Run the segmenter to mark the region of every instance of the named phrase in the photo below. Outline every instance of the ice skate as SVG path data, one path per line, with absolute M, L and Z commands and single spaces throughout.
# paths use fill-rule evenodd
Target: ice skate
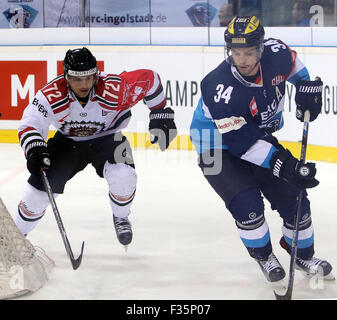
M 127 246 L 131 243 L 133 234 L 132 233 L 131 224 L 127 217 L 125 218 L 121 218 L 114 216 L 113 215 L 113 219 L 117 237 L 120 243 L 125 246 L 125 250 L 127 250 Z
M 295 267 L 298 270 L 302 271 L 306 276 L 310 278 L 316 275 L 322 276 L 321 277 L 325 280 L 335 280 L 335 276 L 332 273 L 332 267 L 330 263 L 324 260 L 322 260 L 318 258 L 313 257 L 309 260 L 305 260 L 298 258 L 297 257 Z
M 330 263 L 328 261 L 319 259 L 320 258 L 312 257 L 311 259 L 305 260 L 298 257 L 296 259 L 295 267 L 296 269 L 301 271 L 306 276 L 310 278 L 317 275 L 321 276 L 324 280 L 335 280 L 335 276 L 332 273 L 332 267 Z M 286 250 L 289 254 L 291 253 L 291 249 L 290 245 L 286 243 L 285 239 L 282 237 L 280 241 L 280 244 L 282 248 Z
M 255 259 L 259 265 L 262 271 L 266 278 L 269 282 L 276 282 L 282 280 L 285 276 L 285 272 L 283 268 L 276 257 L 273 253 L 271 253 L 266 260 L 263 260 Z

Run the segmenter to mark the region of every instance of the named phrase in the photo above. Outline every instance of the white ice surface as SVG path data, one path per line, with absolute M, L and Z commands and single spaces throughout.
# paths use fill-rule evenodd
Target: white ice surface
M 81 243 L 85 241 L 83 260 L 78 270 L 74 271 L 70 264 L 51 208 L 47 209 L 46 215 L 27 238 L 35 245 L 41 246 L 55 262 L 56 266 L 45 286 L 33 294 L 18 298 L 37 300 L 41 299 L 138 300 L 165 300 L 176 299 L 181 300 L 274 299 L 273 288 L 265 279 L 256 262 L 251 259 L 238 236 L 234 221 L 222 202 L 205 180 L 196 162 L 196 153 L 187 151 L 134 150 L 138 180 L 137 190 L 130 217 L 133 226 L 134 238 L 127 251 L 118 243 L 113 226 L 106 181 L 98 177 L 91 165 L 68 182 L 65 193 L 56 199 L 75 257 L 79 254 Z M 309 190 L 315 233 L 316 256 L 329 260 L 333 266 L 337 266 L 336 236 L 337 218 L 337 197 L 336 190 L 337 164 L 318 162 L 318 178 L 321 182 L 317 188 Z M 0 195 L 12 215 L 15 214 L 28 173 L 22 151 L 18 144 L 0 144 Z M 337 299 L 337 288 L 336 281 L 329 282 L 309 281 L 296 271 L 293 295 L 293 299 Z M 288 274 L 290 256 L 277 244 L 281 234 L 281 220 L 277 212 L 271 211 L 269 203 L 265 202 L 266 210 L 265 215 L 270 228 L 274 251 Z

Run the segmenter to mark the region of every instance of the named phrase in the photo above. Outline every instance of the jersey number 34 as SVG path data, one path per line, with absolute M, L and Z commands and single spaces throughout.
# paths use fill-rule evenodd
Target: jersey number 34
M 221 99 L 224 99 L 224 103 L 228 104 L 230 99 L 231 99 L 231 95 L 233 90 L 233 87 L 231 86 L 227 87 L 224 91 L 224 85 L 222 84 L 218 84 L 216 88 L 217 92 L 218 93 L 214 96 L 214 100 L 216 103 L 220 102 Z

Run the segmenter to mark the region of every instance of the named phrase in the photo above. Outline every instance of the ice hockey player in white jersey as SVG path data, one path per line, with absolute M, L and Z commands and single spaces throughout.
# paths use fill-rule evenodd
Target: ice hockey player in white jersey
M 149 109 L 149 127 L 151 143 L 158 143 L 161 150 L 164 151 L 177 134 L 174 118 L 174 111 L 166 106 L 166 100 L 159 75 L 152 70 L 141 69 L 116 75 L 99 72 L 96 59 L 88 49 L 84 47 L 67 51 L 63 62 L 64 74 L 56 78 L 40 89 L 24 111 L 18 131 L 19 139 L 27 161 L 27 168 L 31 174 L 25 187 L 18 208 L 16 223 L 22 233 L 27 235 L 44 215 L 49 202 L 41 177 L 41 168 L 45 170 L 54 195 L 62 194 L 66 183 L 89 164 L 95 168 L 97 175 L 107 181 L 109 188 L 108 198 L 112 209 L 114 225 L 119 242 L 126 246 L 131 243 L 133 235 L 129 218 L 130 208 L 136 192 L 137 177 L 131 150 L 128 140 L 121 132 L 127 125 L 131 116 L 130 108 L 143 99 Z M 46 141 L 51 124 L 58 130 L 54 137 Z
M 225 32 L 226 60 L 208 74 L 201 82 L 201 98 L 195 111 L 191 125 L 191 138 L 199 155 L 199 165 L 205 177 L 214 190 L 222 199 L 235 221 L 239 235 L 250 256 L 256 260 L 269 281 L 274 282 L 285 278 L 285 272 L 273 252 L 268 224 L 265 218 L 263 197 L 269 201 L 273 210 L 277 210 L 283 222 L 280 245 L 289 252 L 291 248 L 294 220 L 297 210 L 297 197 L 301 190 L 316 187 L 319 183 L 315 178 L 316 170 L 314 162 L 304 163 L 295 158 L 290 151 L 285 149 L 272 134 L 283 126 L 283 109 L 285 97 L 285 84 L 287 80 L 296 86 L 296 118 L 302 122 L 305 110 L 310 110 L 310 121 L 314 121 L 321 112 L 322 100 L 322 81 L 319 79 L 311 81 L 307 69 L 292 49 L 278 39 L 264 39 L 264 29 L 257 17 L 235 17 L 229 24 Z M 300 219 L 296 267 L 308 273 L 319 273 L 326 278 L 331 274 L 332 267 L 328 261 L 314 257 L 314 233 L 309 200 L 304 190 Z

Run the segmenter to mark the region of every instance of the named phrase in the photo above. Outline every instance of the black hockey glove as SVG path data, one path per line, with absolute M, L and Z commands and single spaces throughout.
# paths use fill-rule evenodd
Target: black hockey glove
M 157 143 L 162 151 L 166 150 L 171 142 L 177 135 L 177 131 L 176 126 L 174 120 L 174 111 L 168 107 L 164 109 L 152 110 L 149 115 L 150 123 L 149 121 L 150 142 L 153 144 Z
M 36 141 L 31 143 L 31 147 L 29 144 L 27 147 L 30 148 L 27 153 L 27 167 L 30 173 L 38 175 L 39 173 L 40 175 L 41 168 L 45 169 L 49 169 L 50 167 L 50 154 L 48 150 L 47 145 L 44 141 L 42 142 L 36 142 Z
M 301 189 L 311 188 L 316 187 L 320 182 L 314 178 L 316 173 L 315 163 L 310 163 L 312 162 L 305 163 L 293 157 L 289 150 L 285 149 L 277 152 L 273 155 L 270 161 L 270 165 L 273 175 L 286 181 L 290 184 L 294 185 Z
M 316 77 L 315 81 L 307 81 L 301 80 L 297 81 L 296 86 L 296 90 L 295 101 L 297 106 L 296 113 L 296 118 L 302 122 L 304 121 L 304 114 L 306 110 L 310 110 L 310 121 L 314 121 L 321 112 L 322 104 L 322 93 L 323 83 L 319 77 Z

